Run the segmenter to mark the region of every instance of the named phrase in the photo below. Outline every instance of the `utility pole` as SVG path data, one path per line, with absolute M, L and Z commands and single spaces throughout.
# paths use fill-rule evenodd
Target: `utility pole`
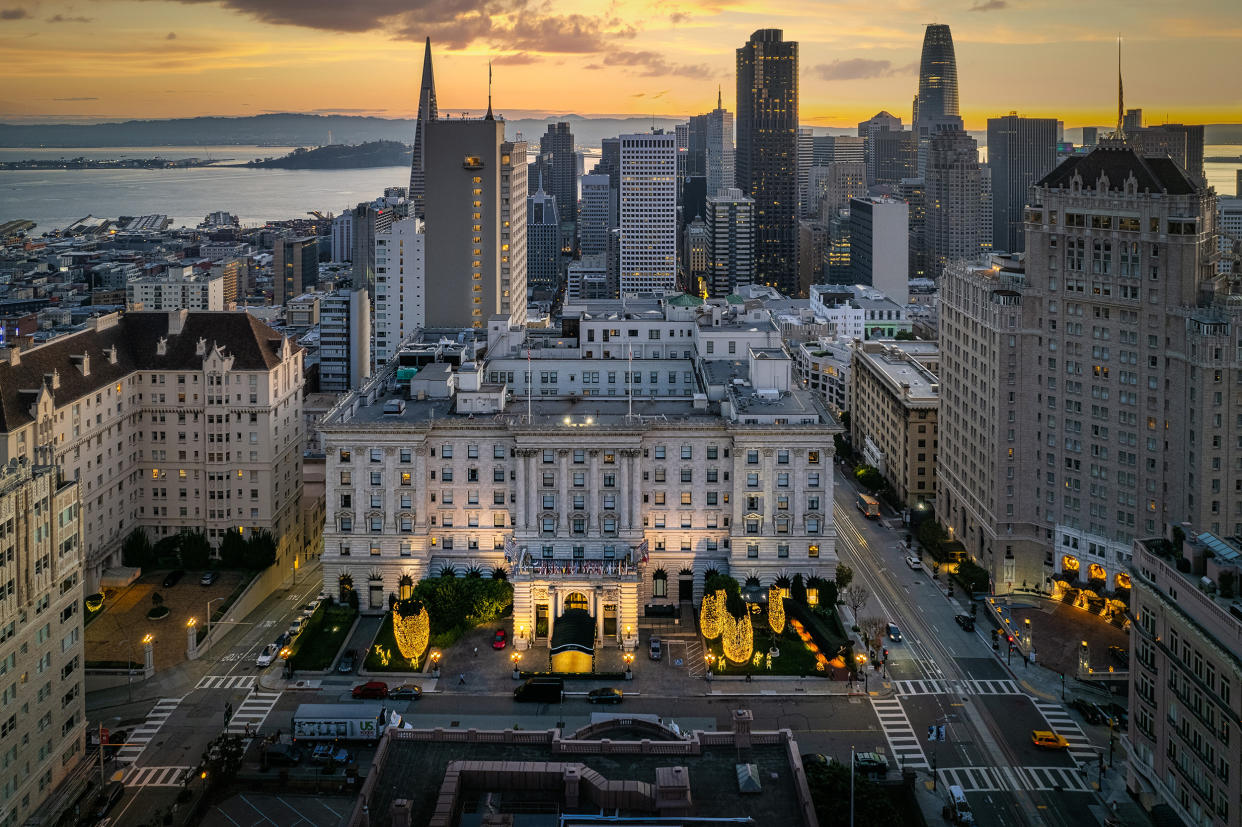
M 100 778 L 101 789 L 106 786 L 104 764 L 104 754 L 106 746 L 102 721 L 99 726 L 100 756 L 99 760 Z
M 851 745 L 850 776 L 850 817 L 849 821 L 850 827 L 854 827 L 854 814 L 855 810 L 854 793 L 854 778 L 855 772 L 854 745 Z

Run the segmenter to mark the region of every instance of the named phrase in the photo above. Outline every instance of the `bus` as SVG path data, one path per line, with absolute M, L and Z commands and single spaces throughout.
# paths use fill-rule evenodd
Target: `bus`
M 860 511 L 868 518 L 878 518 L 880 515 L 880 505 L 878 499 L 863 493 L 857 495 L 856 504 Z

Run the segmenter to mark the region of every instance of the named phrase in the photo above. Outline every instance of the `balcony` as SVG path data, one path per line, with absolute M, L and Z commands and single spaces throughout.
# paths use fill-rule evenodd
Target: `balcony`
M 552 558 L 543 558 L 533 560 L 514 566 L 510 579 L 514 581 L 529 581 L 539 579 L 585 579 L 619 582 L 638 582 L 641 576 L 637 566 L 625 560 L 594 558 L 574 559 Z

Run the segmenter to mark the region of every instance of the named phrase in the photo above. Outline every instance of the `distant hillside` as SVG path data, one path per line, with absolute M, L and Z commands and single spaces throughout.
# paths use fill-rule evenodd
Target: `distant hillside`
M 246 166 L 257 168 L 303 169 L 359 169 L 364 168 L 408 165 L 412 157 L 412 148 L 395 141 L 378 141 L 352 145 L 335 144 L 314 149 L 298 148 L 291 153 L 281 157 L 249 162 Z
M 260 145 L 287 146 L 318 146 L 330 143 L 353 145 L 379 141 L 411 141 L 414 131 L 414 120 L 355 116 L 294 114 L 287 113 L 242 117 L 203 117 L 184 119 L 144 120 L 93 124 L 0 124 L 0 147 L 66 147 Z M 602 139 L 624 133 L 649 131 L 653 126 L 671 131 L 678 121 L 670 118 L 587 118 L 575 115 L 542 119 L 521 119 L 506 121 L 506 133 L 511 140 L 519 136 L 537 146 L 539 136 L 545 132 L 547 123 L 562 120 L 572 123 L 576 143 L 583 146 L 599 146 Z

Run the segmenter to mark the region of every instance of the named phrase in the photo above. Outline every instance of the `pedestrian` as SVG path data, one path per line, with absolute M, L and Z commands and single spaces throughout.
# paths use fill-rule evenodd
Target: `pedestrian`
M 464 673 L 460 673 L 459 675 L 459 679 L 458 683 L 459 685 L 463 685 L 467 682 L 466 681 Z
M 475 657 L 479 656 L 478 655 L 478 648 L 479 647 L 475 646 L 473 652 Z

